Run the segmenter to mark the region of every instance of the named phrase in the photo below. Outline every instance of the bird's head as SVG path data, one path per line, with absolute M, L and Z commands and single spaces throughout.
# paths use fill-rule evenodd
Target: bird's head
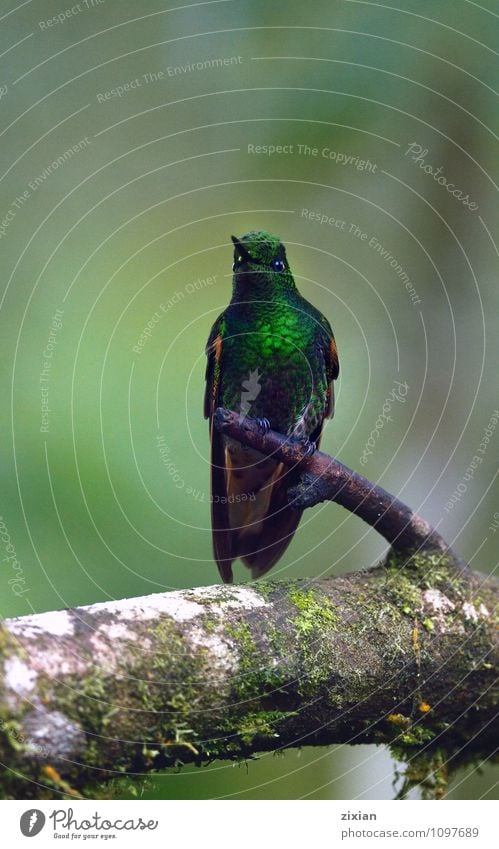
M 269 295 L 272 291 L 281 292 L 287 289 L 294 289 L 295 285 L 292 274 L 287 261 L 285 248 L 279 237 L 263 230 L 250 232 L 239 238 L 231 236 L 234 246 L 234 259 L 232 268 L 234 273 L 234 288 L 250 297 L 252 291 L 264 287 L 269 290 Z

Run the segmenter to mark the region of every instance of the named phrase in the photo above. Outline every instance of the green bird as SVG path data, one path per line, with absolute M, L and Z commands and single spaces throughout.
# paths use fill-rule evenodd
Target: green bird
M 210 421 L 211 455 L 211 501 L 214 556 L 224 583 L 232 583 L 232 562 L 238 558 L 250 569 L 253 579 L 263 575 L 278 561 L 291 541 L 303 513 L 288 504 L 287 492 L 296 480 L 298 472 L 218 432 L 213 425 L 214 411 L 221 406 L 259 420 L 262 429 L 271 428 L 293 440 L 301 440 L 309 452 L 319 446 L 324 420 L 335 412 L 333 382 L 339 375 L 338 354 L 332 330 L 326 318 L 299 293 L 287 260 L 285 247 L 278 237 L 263 230 L 250 232 L 240 238 L 231 237 L 234 244 L 232 299 L 213 326 L 206 347 L 207 360 L 204 414 Z

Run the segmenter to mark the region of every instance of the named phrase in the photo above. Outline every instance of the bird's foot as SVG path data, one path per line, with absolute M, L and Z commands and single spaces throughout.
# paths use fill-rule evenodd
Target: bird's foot
M 305 459 L 311 457 L 317 449 L 317 444 L 313 441 L 308 439 L 308 437 L 299 437 L 292 440 L 292 441 L 301 446 L 303 453 Z
M 255 420 L 258 427 L 261 433 L 263 434 L 267 433 L 270 429 L 271 425 L 269 420 L 265 417 L 257 417 Z

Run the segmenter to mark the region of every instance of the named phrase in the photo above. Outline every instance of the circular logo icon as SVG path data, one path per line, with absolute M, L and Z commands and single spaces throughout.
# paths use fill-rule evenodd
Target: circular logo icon
M 44 813 L 38 809 L 30 809 L 23 813 L 20 819 L 20 829 L 23 835 L 27 837 L 32 837 L 38 835 L 44 827 L 46 819 Z

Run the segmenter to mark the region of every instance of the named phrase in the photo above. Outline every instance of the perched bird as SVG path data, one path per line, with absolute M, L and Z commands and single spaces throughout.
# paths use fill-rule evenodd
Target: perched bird
M 253 578 L 263 575 L 277 562 L 291 541 L 303 512 L 288 505 L 287 490 L 296 481 L 297 471 L 286 469 L 283 464 L 261 454 L 218 432 L 213 425 L 213 413 L 221 406 L 259 420 L 262 428 L 271 428 L 295 440 L 302 440 L 310 451 L 318 447 L 325 418 L 334 414 L 333 382 L 339 372 L 338 354 L 332 330 L 326 318 L 299 293 L 288 263 L 284 246 L 278 237 L 262 230 L 249 232 L 239 239 L 233 236 L 234 250 L 232 300 L 213 326 L 206 347 L 207 361 L 204 412 L 210 423 L 211 453 L 211 499 L 214 554 L 223 582 L 232 583 L 232 562 L 239 557 L 250 570 Z

